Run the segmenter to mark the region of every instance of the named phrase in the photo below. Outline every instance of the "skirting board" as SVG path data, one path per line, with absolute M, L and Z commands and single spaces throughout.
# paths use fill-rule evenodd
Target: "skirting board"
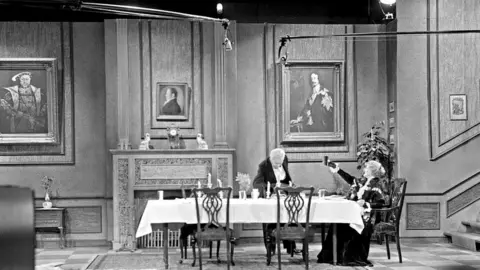
M 111 249 L 112 245 L 110 241 L 104 240 L 100 240 L 93 239 L 89 240 L 67 240 L 66 242 L 66 246 L 67 248 L 76 247 L 107 247 Z M 36 248 L 53 249 L 60 249 L 60 244 L 59 239 L 51 239 L 47 240 L 37 240 L 36 243 Z

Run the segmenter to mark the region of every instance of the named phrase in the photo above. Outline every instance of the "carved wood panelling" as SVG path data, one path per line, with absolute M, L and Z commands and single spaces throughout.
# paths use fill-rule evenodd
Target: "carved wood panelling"
M 357 137 L 357 123 L 356 94 L 354 78 L 354 48 L 352 39 L 339 39 L 335 40 L 325 39 L 297 40 L 288 44 L 288 59 L 292 61 L 299 59 L 316 61 L 329 60 L 337 60 L 345 62 L 346 93 L 345 142 L 339 143 L 288 144 L 284 146 L 290 161 L 297 162 L 308 161 L 322 161 L 325 154 L 336 160 L 355 160 Z M 277 131 L 277 127 L 280 123 L 281 102 L 279 94 L 281 73 L 277 65 L 278 38 L 287 35 L 307 35 L 340 34 L 353 32 L 353 26 L 331 25 L 320 26 L 316 25 L 269 25 L 266 30 L 265 46 L 266 94 L 267 135 L 268 151 L 280 145 L 280 135 Z
M 182 136 L 186 138 L 194 138 L 200 128 L 202 116 L 201 106 L 202 86 L 202 80 L 203 72 L 201 68 L 202 57 L 200 52 L 201 50 L 201 23 L 195 22 L 168 20 L 153 20 L 151 21 L 144 21 L 140 24 L 141 30 L 141 62 L 142 72 L 141 72 L 143 87 L 142 92 L 143 96 L 142 100 L 143 104 L 143 129 L 142 134 L 148 132 L 154 138 L 166 138 L 166 134 L 165 129 L 173 124 L 182 129 Z M 153 110 L 157 101 L 157 82 L 166 82 L 187 83 L 190 88 L 192 93 L 191 102 L 192 106 L 187 121 L 158 121 Z
M 452 198 L 447 201 L 447 217 L 449 217 L 480 199 L 480 183 L 477 183 L 477 184 L 466 190 L 456 196 Z
M 480 59 L 478 55 L 480 40 L 480 34 L 457 34 L 455 35 L 432 35 L 428 37 L 427 44 L 429 86 L 428 95 L 430 122 L 430 151 L 431 159 L 435 160 L 480 134 Z M 429 0 L 429 11 L 430 17 L 427 21 L 427 29 L 433 31 L 440 30 L 464 30 L 480 28 L 480 4 L 476 1 Z M 467 94 L 467 121 L 450 121 L 449 94 Z
M 440 203 L 406 203 L 406 230 L 440 230 Z
M 57 85 L 59 100 L 59 119 L 55 119 L 60 122 L 60 143 L 47 145 L 41 144 L 15 145 L 4 145 L 0 146 L 0 164 L 73 164 L 75 160 L 74 149 L 73 113 L 72 109 L 73 105 L 72 90 L 73 81 L 72 78 L 72 52 L 71 48 L 72 34 L 72 23 L 50 22 L 2 22 L 0 25 L 0 32 L 3 36 L 0 39 L 0 58 L 55 58 L 57 61 L 56 77 L 58 78 Z M 2 85 L 3 88 L 8 85 Z
M 67 233 L 102 233 L 102 206 L 78 206 L 73 207 L 66 207 L 66 229 Z

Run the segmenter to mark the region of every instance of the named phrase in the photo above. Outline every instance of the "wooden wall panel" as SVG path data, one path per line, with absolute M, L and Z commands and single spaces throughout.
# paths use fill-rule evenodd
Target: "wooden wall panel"
M 440 203 L 406 203 L 406 230 L 440 230 Z
M 141 25 L 142 80 L 143 84 L 143 129 L 142 134 L 146 132 L 150 133 L 153 138 L 166 138 L 166 128 L 173 124 L 180 127 L 182 136 L 186 138 L 194 138 L 201 127 L 202 111 L 202 79 L 201 30 L 201 25 L 197 22 L 162 20 L 157 20 L 153 21 L 143 21 Z M 192 96 L 189 116 L 187 121 L 175 122 L 158 121 L 153 117 L 152 111 L 157 100 L 156 95 L 156 84 L 160 82 L 187 83 L 191 90 Z
M 353 39 L 316 39 L 296 40 L 287 44 L 288 60 L 309 60 L 313 61 L 330 60 L 339 60 L 345 62 L 346 112 L 345 122 L 346 138 L 345 143 L 335 144 L 316 143 L 310 144 L 292 144 L 284 145 L 290 161 L 297 162 L 318 162 L 323 160 L 323 156 L 327 155 L 336 160 L 351 161 L 355 159 L 357 137 L 356 102 L 356 93 L 354 79 L 354 64 Z M 281 75 L 276 65 L 277 61 L 278 41 L 281 36 L 336 34 L 342 34 L 353 31 L 353 26 L 335 25 L 285 25 L 281 24 L 271 26 L 267 29 L 265 47 L 266 54 L 267 94 L 266 98 L 267 114 L 267 140 L 269 144 L 268 151 L 280 145 L 280 135 L 277 128 L 281 123 L 279 117 L 281 102 L 279 93 Z
M 73 84 L 72 75 L 72 63 L 71 59 L 72 55 L 71 47 L 72 35 L 72 24 L 68 23 L 54 22 L 45 23 L 43 22 L 1 22 L 0 27 L 0 58 L 55 58 L 57 66 L 56 74 L 57 80 L 59 114 L 61 117 L 55 121 L 61 121 L 60 126 L 60 144 L 42 145 L 43 144 L 34 145 L 0 145 L 0 163 L 7 164 L 74 164 L 74 159 L 73 138 L 72 91 Z M 35 85 L 35 78 L 32 78 L 32 85 Z M 0 87 L 6 87 L 9 85 L 3 85 Z
M 480 59 L 477 54 L 480 49 L 480 34 L 463 34 L 461 35 L 433 35 L 429 37 L 429 47 L 430 67 L 429 71 L 430 81 L 429 109 L 430 113 L 431 159 L 435 160 L 480 134 L 480 81 L 478 75 L 480 71 Z M 431 18 L 427 27 L 431 30 L 459 30 L 478 29 L 480 25 L 480 2 L 472 0 L 463 1 L 431 0 L 429 10 Z M 450 121 L 450 94 L 465 94 L 467 98 L 467 121 Z M 455 20 L 449 18 L 456 18 Z
M 84 233 L 102 233 L 102 206 L 77 206 L 75 207 L 67 207 L 66 212 L 66 232 L 69 233 L 81 234 Z

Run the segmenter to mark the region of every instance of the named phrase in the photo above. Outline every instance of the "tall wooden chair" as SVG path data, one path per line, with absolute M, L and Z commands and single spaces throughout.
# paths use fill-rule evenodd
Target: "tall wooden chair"
M 386 244 L 387 254 L 388 259 L 390 259 L 389 236 L 394 236 L 396 244 L 399 257 L 399 262 L 402 263 L 402 258 L 399 234 L 400 228 L 400 220 L 403 207 L 404 200 L 407 184 L 407 180 L 401 178 L 394 180 L 393 185 L 391 196 L 391 207 L 380 208 L 378 209 L 372 209 L 372 214 L 376 214 L 373 216 L 378 216 L 381 220 L 374 225 L 374 235 L 384 235 Z
M 230 200 L 232 189 L 231 187 L 224 188 L 220 188 L 211 188 L 193 189 L 192 191 L 195 197 L 196 212 L 197 218 L 197 230 L 193 238 L 192 248 L 194 259 L 192 266 L 195 266 L 196 261 L 195 244 L 198 244 L 199 260 L 199 266 L 202 270 L 202 243 L 205 241 L 226 241 L 227 269 L 230 269 L 230 264 L 235 266 L 233 259 L 235 240 L 233 236 L 233 232 L 230 228 Z M 219 216 L 222 209 L 225 209 L 226 215 L 225 227 L 219 221 Z M 202 226 L 202 221 L 201 216 L 206 214 L 208 218 L 208 222 Z M 217 247 L 217 261 L 220 262 L 218 250 L 218 244 Z M 226 198 L 222 199 L 220 192 L 224 193 Z M 199 193 L 203 194 L 203 196 L 199 198 Z
M 193 245 L 194 239 L 193 235 L 194 236 L 197 230 L 197 224 L 184 224 L 180 229 L 179 243 L 180 247 L 181 258 L 179 262 L 181 265 L 183 262 L 183 260 L 187 259 L 188 237 L 191 236 L 191 245 Z M 210 240 L 209 245 L 209 257 L 212 258 L 212 243 Z M 182 195 L 183 199 L 187 199 L 186 191 L 182 186 Z M 217 242 L 217 258 L 219 257 L 220 243 L 222 242 L 218 241 Z M 190 195 L 193 196 L 193 193 Z
M 310 268 L 308 260 L 309 256 L 308 242 L 309 230 L 310 209 L 312 196 L 314 191 L 314 187 L 276 187 L 275 191 L 277 199 L 277 223 L 276 228 L 270 232 L 267 237 L 267 266 L 271 263 L 272 250 L 277 246 L 278 265 L 278 269 L 281 269 L 281 251 L 280 240 L 289 240 L 294 241 L 299 240 L 303 240 L 303 259 L 306 265 L 306 269 Z M 282 226 L 281 214 L 282 210 L 282 202 L 288 216 L 287 222 Z M 306 214 L 305 227 L 300 223 L 299 219 L 302 213 Z M 301 195 L 303 191 L 308 191 L 305 197 Z M 307 202 L 305 210 L 305 199 L 309 199 Z M 281 195 L 281 193 L 285 193 L 287 195 Z

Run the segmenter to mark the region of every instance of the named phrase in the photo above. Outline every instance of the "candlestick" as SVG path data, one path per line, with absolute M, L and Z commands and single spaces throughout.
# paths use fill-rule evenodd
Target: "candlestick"
M 292 187 L 293 186 L 293 182 L 291 180 L 289 183 L 289 187 Z
M 270 192 L 271 186 L 270 182 L 267 182 L 267 185 L 266 198 L 270 198 Z

